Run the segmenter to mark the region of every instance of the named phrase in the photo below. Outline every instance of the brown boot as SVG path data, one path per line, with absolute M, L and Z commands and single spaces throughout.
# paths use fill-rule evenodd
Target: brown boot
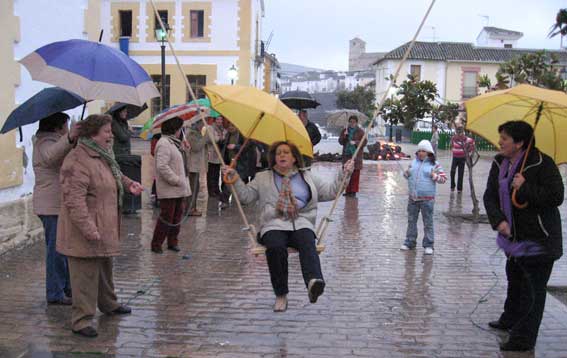
M 192 209 L 189 215 L 192 216 L 202 216 L 202 214 L 199 210 L 195 209 Z
M 276 298 L 273 310 L 275 312 L 285 312 L 287 309 L 288 302 L 287 301 L 287 295 L 284 295 L 280 296 L 276 296 Z

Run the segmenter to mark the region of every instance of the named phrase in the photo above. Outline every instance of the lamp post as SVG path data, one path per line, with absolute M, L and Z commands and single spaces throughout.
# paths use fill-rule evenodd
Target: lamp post
M 161 110 L 163 111 L 165 108 L 165 83 L 166 79 L 165 66 L 165 42 L 167 41 L 169 26 L 165 23 L 165 30 L 159 28 L 155 30 L 156 40 L 161 43 Z
M 233 65 L 229 68 L 228 73 L 228 78 L 230 79 L 231 83 L 231 85 L 234 85 L 234 81 L 236 80 L 238 76 L 238 72 L 237 68 Z

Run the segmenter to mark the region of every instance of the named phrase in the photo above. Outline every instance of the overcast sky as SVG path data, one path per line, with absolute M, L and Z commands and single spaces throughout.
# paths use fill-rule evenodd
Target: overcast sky
M 365 40 L 367 52 L 384 52 L 389 51 L 410 40 L 413 36 L 431 1 L 423 0 L 265 0 L 266 14 L 264 21 L 263 39 L 267 40 L 272 30 L 274 35 L 267 51 L 276 54 L 279 61 L 323 69 L 344 70 L 348 69 L 348 41 L 355 36 Z M 429 17 L 418 39 L 422 41 L 441 41 L 474 42 L 482 27 L 488 25 L 523 32 L 524 36 L 518 41 L 518 47 L 559 49 L 560 38 L 546 39 L 558 9 L 567 7 L 567 1 L 563 0 L 437 0 Z

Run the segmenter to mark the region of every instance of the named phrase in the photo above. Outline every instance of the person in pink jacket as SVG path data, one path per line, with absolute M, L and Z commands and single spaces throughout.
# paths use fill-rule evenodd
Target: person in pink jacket
M 66 156 L 60 171 L 61 203 L 57 235 L 57 252 L 68 256 L 72 294 L 71 328 L 74 333 L 87 337 L 94 337 L 98 334 L 92 322 L 97 307 L 104 313 L 110 315 L 131 313 L 130 308 L 118 302 L 114 289 L 113 276 L 113 257 L 120 255 L 120 224 L 123 193 L 126 189 L 135 195 L 140 195 L 144 188 L 140 184 L 123 175 L 112 151 L 112 142 L 111 117 L 107 115 L 91 115 L 81 122 L 77 146 Z
M 69 115 L 59 112 L 40 120 L 38 130 L 35 135 L 32 158 L 35 181 L 33 195 L 33 211 L 41 220 L 45 231 L 46 253 L 46 297 L 48 304 L 63 305 L 71 305 L 71 290 L 67 258 L 56 251 L 57 224 L 60 208 L 60 195 L 59 172 L 64 159 L 76 142 L 78 126 L 73 124 L 69 132 L 68 127 Z

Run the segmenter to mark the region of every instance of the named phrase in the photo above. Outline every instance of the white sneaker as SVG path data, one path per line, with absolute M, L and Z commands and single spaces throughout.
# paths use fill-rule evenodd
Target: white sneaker
M 427 255 L 433 255 L 434 252 L 433 248 L 429 247 L 425 248 L 424 254 Z
M 403 244 L 402 246 L 401 244 L 400 250 L 405 251 L 411 250 L 410 249 L 407 245 Z

